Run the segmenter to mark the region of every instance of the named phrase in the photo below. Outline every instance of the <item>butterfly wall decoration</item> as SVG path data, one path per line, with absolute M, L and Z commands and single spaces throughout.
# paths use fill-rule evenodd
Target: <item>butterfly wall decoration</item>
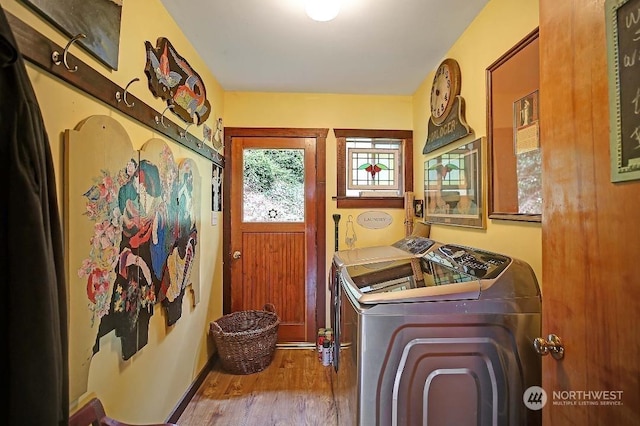
M 191 67 L 187 61 L 178 54 L 168 39 L 162 37 L 157 40 L 155 49 L 150 42 L 145 41 L 146 53 L 147 58 L 145 68 L 145 73 L 148 79 L 149 88 L 155 97 L 159 97 L 167 102 L 167 106 L 186 123 L 193 123 L 200 125 L 206 121 L 211 111 L 211 106 L 206 97 L 206 91 L 204 83 L 198 73 Z

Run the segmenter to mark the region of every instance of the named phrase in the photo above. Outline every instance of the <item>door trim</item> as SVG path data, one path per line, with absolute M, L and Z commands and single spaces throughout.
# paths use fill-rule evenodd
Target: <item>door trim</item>
M 316 211 L 317 227 L 314 235 L 307 235 L 316 241 L 316 258 L 307 263 L 315 262 L 315 294 L 306 293 L 307 301 L 310 306 L 316 306 L 313 313 L 307 312 L 307 341 L 315 340 L 317 326 L 324 325 L 326 317 L 326 185 L 326 140 L 329 128 L 253 128 L 225 127 L 223 131 L 226 150 L 230 152 L 234 138 L 261 137 L 270 137 L 315 138 L 316 152 Z M 223 314 L 231 313 L 231 237 L 229 232 L 231 221 L 229 203 L 231 192 L 231 156 L 226 156 L 225 161 L 223 187 Z M 309 263 L 307 269 L 307 276 L 312 276 L 310 269 Z M 306 233 L 313 233 L 313 229 L 307 228 Z

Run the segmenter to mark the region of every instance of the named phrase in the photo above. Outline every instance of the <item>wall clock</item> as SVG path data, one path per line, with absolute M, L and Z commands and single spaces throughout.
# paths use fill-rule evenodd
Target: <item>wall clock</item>
M 472 133 L 472 131 L 466 122 L 465 115 L 465 106 L 464 99 L 460 96 L 461 84 L 461 74 L 460 67 L 456 60 L 449 58 L 442 61 L 436 70 L 431 88 L 430 109 L 431 116 L 428 123 L 427 140 L 423 149 L 423 154 L 427 154 L 464 137 Z
M 430 104 L 432 120 L 434 124 L 439 125 L 445 121 L 451 111 L 455 98 L 460 94 L 461 80 L 461 76 L 459 64 L 454 59 L 448 58 L 441 62 L 437 69 L 432 83 Z

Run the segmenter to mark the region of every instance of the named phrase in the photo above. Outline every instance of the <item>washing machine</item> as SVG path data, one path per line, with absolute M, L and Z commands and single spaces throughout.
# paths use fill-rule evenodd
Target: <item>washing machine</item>
M 348 264 L 334 256 L 334 284 L 337 298 L 332 305 L 336 348 L 334 352 L 334 390 L 338 411 L 338 422 L 340 426 L 355 425 L 458 425 L 541 425 L 540 411 L 529 410 L 523 403 L 523 394 L 528 387 L 541 384 L 541 358 L 535 353 L 532 342 L 541 333 L 541 294 L 534 272 L 528 264 L 516 258 L 476 248 L 433 242 L 420 254 Z
M 434 246 L 435 241 L 427 237 L 419 235 L 411 235 L 401 239 L 390 245 L 383 245 L 352 249 L 348 250 L 336 251 L 333 256 L 329 280 L 330 304 L 330 323 L 334 333 L 334 341 L 339 340 L 340 330 L 340 315 L 341 311 L 338 307 L 340 303 L 342 289 L 340 285 L 339 275 L 343 268 L 348 267 L 358 267 L 361 265 L 373 264 L 382 265 L 386 263 L 406 259 L 413 259 L 424 255 Z M 333 362 L 334 368 L 337 369 L 339 360 L 335 359 Z

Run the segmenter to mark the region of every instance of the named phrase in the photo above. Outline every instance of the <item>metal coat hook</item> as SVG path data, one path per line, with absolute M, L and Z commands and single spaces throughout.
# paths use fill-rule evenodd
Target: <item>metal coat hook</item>
M 127 84 L 124 90 L 123 95 L 123 99 L 126 106 L 130 108 L 134 106 L 136 104 L 133 102 L 129 103 L 127 99 L 128 89 L 131 84 L 140 80 L 139 78 L 134 78 Z M 119 92 L 117 92 L 116 97 L 118 99 L 118 103 L 120 101 Z
M 76 42 L 79 38 L 86 38 L 85 34 L 80 33 L 74 37 L 68 42 L 63 51 L 62 56 L 62 60 L 60 60 L 60 54 L 57 50 L 52 53 L 52 60 L 55 65 L 59 65 L 63 63 L 66 69 L 70 72 L 76 72 L 78 69 L 77 65 L 72 69 L 68 64 L 67 59 L 67 55 L 68 51 L 72 44 Z
M 180 132 L 180 136 L 181 138 L 185 138 L 186 137 L 188 128 L 194 123 L 190 123 L 185 127 L 184 131 Z
M 210 137 L 208 138 L 204 127 L 203 129 L 203 135 L 201 140 L 198 140 L 197 145 L 198 148 L 202 148 L 206 143 L 207 140 L 211 140 Z
M 168 128 L 169 126 L 164 123 L 164 115 L 167 110 L 168 109 L 172 109 L 175 107 L 172 105 L 168 105 L 163 111 L 160 118 L 159 119 L 156 115 L 155 120 L 156 124 L 162 124 L 163 127 Z

